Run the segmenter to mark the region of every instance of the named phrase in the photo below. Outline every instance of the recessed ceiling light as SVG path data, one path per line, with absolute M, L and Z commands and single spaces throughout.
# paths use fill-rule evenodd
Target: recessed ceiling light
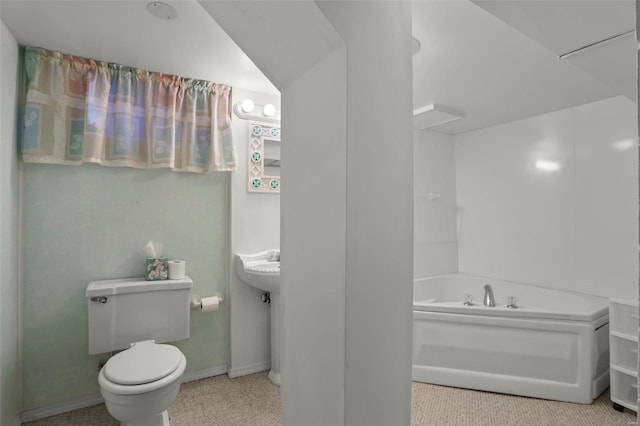
M 162 20 L 173 20 L 177 19 L 178 14 L 175 8 L 165 3 L 161 2 L 149 2 L 147 6 L 148 11 L 154 16 Z

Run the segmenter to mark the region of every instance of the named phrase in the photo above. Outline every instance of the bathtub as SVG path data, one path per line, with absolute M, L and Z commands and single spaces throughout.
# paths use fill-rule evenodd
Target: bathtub
M 412 379 L 419 382 L 587 404 L 591 402 L 609 386 L 609 328 L 608 299 L 589 295 L 561 291 L 463 274 L 451 274 L 414 280 Z M 488 282 L 493 288 L 497 307 L 490 308 L 483 305 L 484 287 Z M 517 309 L 506 308 L 508 295 L 518 297 Z M 462 305 L 467 293 L 473 296 L 473 306 Z

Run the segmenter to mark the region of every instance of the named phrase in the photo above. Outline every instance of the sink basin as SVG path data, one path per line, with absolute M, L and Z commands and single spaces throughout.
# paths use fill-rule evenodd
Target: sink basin
M 269 250 L 254 254 L 236 254 L 234 259 L 236 272 L 243 282 L 253 287 L 263 291 L 279 293 L 280 285 L 280 271 L 279 250 Z

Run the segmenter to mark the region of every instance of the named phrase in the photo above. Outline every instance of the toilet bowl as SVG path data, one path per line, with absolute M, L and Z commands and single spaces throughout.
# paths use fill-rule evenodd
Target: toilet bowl
M 100 371 L 98 379 L 108 412 L 124 426 L 168 426 L 169 422 L 167 411 L 175 401 L 178 393 L 182 377 L 186 367 L 186 359 L 179 349 L 174 346 L 163 344 L 157 344 L 152 340 L 133 343 L 130 348 L 113 356 Z

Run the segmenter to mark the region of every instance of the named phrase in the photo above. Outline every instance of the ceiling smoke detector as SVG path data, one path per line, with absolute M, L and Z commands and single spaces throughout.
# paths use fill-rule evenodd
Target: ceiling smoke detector
M 178 14 L 176 9 L 170 5 L 162 2 L 151 2 L 147 4 L 147 9 L 151 14 L 159 19 L 164 20 L 173 20 L 177 19 Z

